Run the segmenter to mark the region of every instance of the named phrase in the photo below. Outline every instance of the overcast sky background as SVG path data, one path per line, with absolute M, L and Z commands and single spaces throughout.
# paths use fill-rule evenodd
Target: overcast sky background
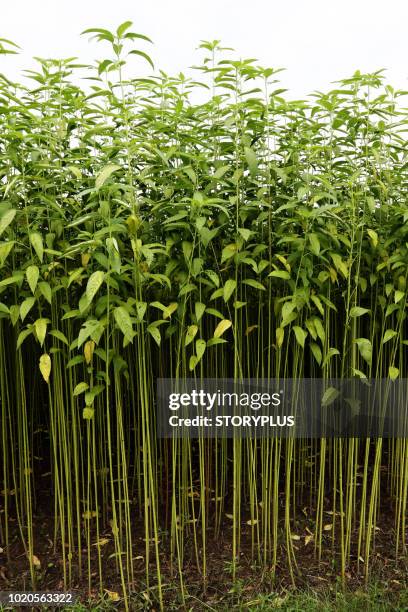
M 33 68 L 32 56 L 59 58 L 77 56 L 85 63 L 104 56 L 107 48 L 80 36 L 81 31 L 90 27 L 105 27 L 112 30 L 127 19 L 134 21 L 133 30 L 147 35 L 154 40 L 154 47 L 142 44 L 138 47 L 150 52 L 156 66 L 171 74 L 186 71 L 189 65 L 199 62 L 202 54 L 195 50 L 201 40 L 221 39 L 225 46 L 232 46 L 241 58 L 256 57 L 264 67 L 283 67 L 287 70 L 279 76 L 283 86 L 290 88 L 291 97 L 303 97 L 313 90 L 329 88 L 332 81 L 349 76 L 357 69 L 368 72 L 386 67 L 388 81 L 397 88 L 408 89 L 408 0 L 155 0 L 139 3 L 135 0 L 14 0 L 3 7 L 0 24 L 0 37 L 9 38 L 23 47 L 20 56 L 0 56 L 0 71 L 16 79 L 23 68 Z M 134 75 L 149 72 L 142 60 L 132 57 L 132 71 Z

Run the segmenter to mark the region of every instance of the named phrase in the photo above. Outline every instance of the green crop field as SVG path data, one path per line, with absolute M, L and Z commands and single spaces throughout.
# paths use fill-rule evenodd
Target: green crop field
M 115 31 L 92 29 L 83 34 L 99 39 L 102 59 L 90 68 L 75 59 L 43 59 L 17 83 L 7 78 L 7 54 L 19 51 L 11 41 L 1 39 L 0 118 L 0 581 L 1 590 L 77 590 L 83 599 L 102 597 L 119 609 L 231 609 L 249 600 L 248 609 L 284 607 L 285 594 L 303 586 L 336 585 L 339 590 L 383 579 L 391 592 L 406 591 L 408 444 L 406 438 L 268 439 L 159 439 L 156 434 L 156 380 L 160 377 L 258 379 L 345 378 L 403 380 L 407 378 L 408 177 L 406 92 L 394 90 L 381 72 L 357 74 L 303 100 L 294 100 L 278 85 L 279 70 L 261 68 L 254 59 L 237 59 L 217 41 L 202 42 L 192 75 L 171 76 L 151 67 L 152 76 L 137 78 L 137 67 L 150 62 L 150 41 L 125 22 Z M 282 594 L 268 604 L 270 592 Z M 229 592 L 229 604 L 217 604 Z

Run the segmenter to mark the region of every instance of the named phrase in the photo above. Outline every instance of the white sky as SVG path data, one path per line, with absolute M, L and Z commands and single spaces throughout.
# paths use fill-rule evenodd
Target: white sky
M 387 67 L 388 81 L 397 88 L 408 89 L 408 35 L 408 0 L 149 0 L 142 2 L 122 0 L 14 0 L 3 5 L 0 24 L 0 37 L 9 38 L 24 48 L 19 56 L 0 56 L 0 71 L 16 79 L 21 69 L 32 68 L 31 56 L 60 58 L 77 55 L 84 63 L 107 55 L 105 44 L 89 43 L 87 37 L 81 37 L 80 32 L 89 27 L 105 27 L 112 30 L 125 20 L 132 20 L 134 24 L 132 30 L 150 36 L 155 43 L 154 47 L 138 43 L 139 47 L 150 53 L 156 65 L 171 74 L 187 70 L 188 66 L 199 62 L 202 56 L 196 49 L 201 39 L 220 39 L 224 45 L 233 47 L 240 58 L 256 57 L 264 67 L 283 67 L 287 69 L 279 78 L 284 86 L 290 88 L 291 96 L 302 97 L 312 90 L 329 88 L 332 81 L 349 76 L 357 69 L 368 72 Z M 147 73 L 143 61 L 132 57 L 134 73 Z

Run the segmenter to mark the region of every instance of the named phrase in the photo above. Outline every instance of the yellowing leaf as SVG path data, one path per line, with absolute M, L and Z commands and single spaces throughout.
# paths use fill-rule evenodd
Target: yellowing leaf
M 51 360 L 50 356 L 46 353 L 44 353 L 40 358 L 39 363 L 39 367 L 42 375 L 46 383 L 48 384 L 51 371 Z
M 214 338 L 218 338 L 222 336 L 224 332 L 232 326 L 232 322 L 230 320 L 224 319 L 219 322 L 214 332 Z
M 199 339 L 198 341 L 197 339 L 195 346 L 196 346 L 196 350 L 197 356 L 198 361 L 201 360 L 206 348 L 206 344 L 205 340 L 201 339 Z
M 250 325 L 252 326 L 248 326 L 245 331 L 245 335 L 247 336 L 253 331 L 259 327 L 258 325 Z
M 86 253 L 86 252 L 81 254 L 81 263 L 84 268 L 86 268 L 86 267 L 89 262 L 91 256 L 90 253 Z
M 167 306 L 163 312 L 163 318 L 165 319 L 170 318 L 172 314 L 176 311 L 178 307 L 178 303 L 177 302 L 173 302 Z
M 35 568 L 39 568 L 41 567 L 41 563 L 39 559 L 36 555 L 32 555 L 32 562 Z
M 94 408 L 90 406 L 84 407 L 82 415 L 85 420 L 91 420 L 94 416 Z
M 98 541 L 93 544 L 93 546 L 104 546 L 110 542 L 109 538 L 100 538 Z
M 36 335 L 39 342 L 42 347 L 43 344 L 45 339 L 46 333 L 47 323 L 46 319 L 42 318 L 35 320 L 34 326 Z
M 87 512 L 83 512 L 82 515 L 83 518 L 88 520 L 97 516 L 97 512 L 95 511 L 85 511 Z
M 391 380 L 395 380 L 399 375 L 399 369 L 393 366 L 390 366 L 389 369 L 389 376 Z
M 108 591 L 110 590 L 105 589 L 106 594 L 107 594 L 109 599 L 113 601 L 120 601 L 120 597 L 118 593 L 113 591 Z
M 92 360 L 95 347 L 95 342 L 92 340 L 88 340 L 84 345 L 84 354 L 85 360 L 88 365 L 90 364 Z
M 258 524 L 258 520 L 256 519 L 251 519 L 247 521 L 246 520 L 246 524 L 252 526 L 254 526 Z
M 279 326 L 276 330 L 276 337 L 277 347 L 280 348 L 282 347 L 284 339 L 284 328 L 280 327 Z
M 187 330 L 186 336 L 185 339 L 185 346 L 188 346 L 192 341 L 196 335 L 198 331 L 198 326 L 196 325 L 190 325 Z
M 323 530 L 326 531 L 331 531 L 333 527 L 333 524 L 327 524 L 323 526 Z
M 377 233 L 373 230 L 371 229 L 367 229 L 367 234 L 369 235 L 370 239 L 371 242 L 374 248 L 377 246 L 378 242 L 378 237 Z

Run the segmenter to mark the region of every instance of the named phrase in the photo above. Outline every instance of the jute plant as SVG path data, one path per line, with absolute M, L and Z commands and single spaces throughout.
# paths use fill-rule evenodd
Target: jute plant
M 394 517 L 393 545 L 397 556 L 406 550 L 408 453 L 407 440 L 225 440 L 157 440 L 155 385 L 157 377 L 194 378 L 396 378 L 406 376 L 407 232 L 407 114 L 402 93 L 386 84 L 382 72 L 354 75 L 326 93 L 317 92 L 303 101 L 291 100 L 277 84 L 277 70 L 261 68 L 254 59 L 237 60 L 216 41 L 202 42 L 203 60 L 192 77 L 154 72 L 151 77 L 135 78 L 136 62 L 152 62 L 146 51 L 150 39 L 132 31 L 129 21 L 113 32 L 97 28 L 86 31 L 110 51 L 93 67 L 84 67 L 74 59 L 41 59 L 22 85 L 0 74 L 0 347 L 1 496 L 0 537 L 8 552 L 16 526 L 35 587 L 38 568 L 36 518 L 44 486 L 51 490 L 54 520 L 53 546 L 62 556 L 62 579 L 67 588 L 79 576 L 87 577 L 89 588 L 105 589 L 106 576 L 116 572 L 127 607 L 129 594 L 141 587 L 134 558 L 145 559 L 143 586 L 163 600 L 161 572 L 164 557 L 186 596 L 185 561 L 193 559 L 205 589 L 208 577 L 207 543 L 231 525 L 231 574 L 236 575 L 243 538 L 249 538 L 253 558 L 273 583 L 277 565 L 285 565 L 295 584 L 298 571 L 298 539 L 319 558 L 334 558 L 344 582 L 351 559 L 358 559 L 368 579 L 377 528 L 386 512 Z M 313 526 L 306 535 L 297 533 L 299 511 L 306 506 Z M 18 49 L 9 40 L 0 40 L 2 55 Z M 82 89 L 77 75 L 85 71 L 88 79 Z M 112 552 L 107 561 L 104 551 L 108 541 Z

